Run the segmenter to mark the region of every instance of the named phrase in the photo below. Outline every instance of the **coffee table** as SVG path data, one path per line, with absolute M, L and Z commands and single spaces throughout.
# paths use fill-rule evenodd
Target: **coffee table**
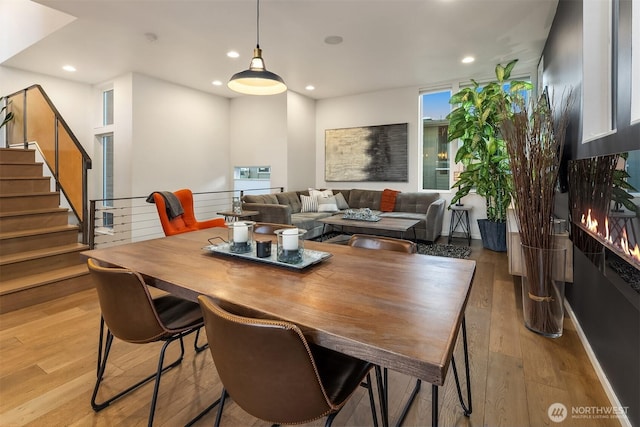
M 348 219 L 344 219 L 342 214 L 338 214 L 318 220 L 324 224 L 323 231 L 323 235 L 325 234 L 327 226 L 339 227 L 341 231 L 346 227 L 350 227 L 371 230 L 381 230 L 398 232 L 401 239 L 404 238 L 404 234 L 411 228 L 413 231 L 415 242 L 417 239 L 417 235 L 415 231 L 415 225 L 421 221 L 414 219 L 393 218 L 381 217 L 379 221 L 369 221 Z

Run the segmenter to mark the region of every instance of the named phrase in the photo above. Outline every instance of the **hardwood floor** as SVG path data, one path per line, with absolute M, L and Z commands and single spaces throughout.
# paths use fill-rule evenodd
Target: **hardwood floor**
M 527 330 L 522 321 L 519 281 L 508 274 L 506 254 L 483 250 L 479 241 L 473 241 L 471 257 L 477 261 L 477 273 L 466 313 L 470 354 L 473 412 L 469 418 L 465 417 L 459 405 L 453 375 L 448 375 L 446 384 L 439 392 L 440 426 L 531 426 L 554 425 L 546 414 L 551 403 L 560 402 L 568 408 L 569 416 L 561 425 L 580 426 L 620 426 L 618 419 L 572 419 L 571 407 L 611 407 L 570 320 L 566 319 L 563 337 L 555 339 L 544 338 Z M 89 290 L 28 308 L 0 315 L 0 426 L 85 426 L 146 425 L 152 386 L 148 384 L 96 414 L 90 407 L 90 397 L 95 382 L 99 308 L 95 291 Z M 220 395 L 221 387 L 209 351 L 195 355 L 190 337 L 184 362 L 162 377 L 155 420 L 157 426 L 182 426 Z M 160 345 L 133 345 L 117 341 L 114 345 L 101 396 L 155 370 Z M 363 426 L 372 424 L 366 391 L 359 389 L 334 422 L 334 426 Z M 422 388 L 404 423 L 409 426 L 426 426 L 431 424 L 431 385 L 423 382 Z M 390 372 L 390 414 L 393 421 L 416 381 L 412 378 Z M 246 414 L 231 401 L 225 407 L 222 424 L 229 426 L 269 425 Z M 215 416 L 213 411 L 195 425 L 212 425 Z M 460 370 L 463 366 L 462 347 L 460 341 L 455 352 Z M 172 348 L 167 357 L 176 356 L 178 349 Z M 309 425 L 324 425 L 323 419 Z

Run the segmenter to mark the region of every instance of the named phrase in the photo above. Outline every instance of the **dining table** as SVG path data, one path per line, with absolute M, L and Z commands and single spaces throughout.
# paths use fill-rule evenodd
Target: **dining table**
M 289 321 L 298 325 L 310 342 L 416 378 L 416 386 L 398 422 L 400 425 L 423 380 L 432 385 L 432 425 L 438 425 L 438 388 L 443 386 L 452 361 L 460 402 L 467 416 L 471 411 L 471 396 L 467 340 L 464 316 L 477 264 L 472 260 L 359 248 L 344 245 L 303 240 L 304 251 L 323 254 L 317 261 L 304 266 L 289 265 L 251 257 L 242 257 L 210 250 L 212 246 L 227 241 L 228 229 L 217 227 L 176 235 L 84 251 L 81 256 L 141 273 L 147 284 L 192 301 L 202 294 L 212 297 L 225 308 L 244 315 Z M 458 335 L 462 329 L 463 338 L 468 403 L 464 402 L 453 355 Z M 385 398 L 381 398 L 383 425 L 388 425 L 388 384 L 378 376 L 378 388 L 384 390 Z M 276 253 L 275 236 L 260 236 L 260 240 L 273 239 Z

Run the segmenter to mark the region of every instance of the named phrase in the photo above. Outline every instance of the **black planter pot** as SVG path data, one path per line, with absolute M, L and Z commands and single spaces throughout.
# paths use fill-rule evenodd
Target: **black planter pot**
M 477 220 L 483 244 L 483 247 L 496 252 L 507 252 L 506 239 L 506 222 L 501 223 L 490 221 L 487 219 L 479 219 Z

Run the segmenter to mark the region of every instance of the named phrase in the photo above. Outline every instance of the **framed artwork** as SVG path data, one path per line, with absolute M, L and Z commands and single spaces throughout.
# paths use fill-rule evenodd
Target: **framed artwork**
M 408 123 L 383 125 L 325 130 L 325 181 L 362 182 L 386 181 L 391 182 L 408 182 Z

